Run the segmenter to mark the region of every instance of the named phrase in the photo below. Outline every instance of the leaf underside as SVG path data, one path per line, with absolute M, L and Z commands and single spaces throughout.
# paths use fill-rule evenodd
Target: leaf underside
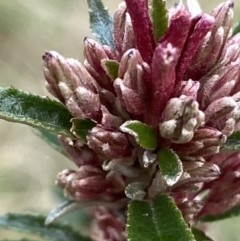
M 1 216 L 0 219 L 0 228 L 4 228 L 16 230 L 21 232 L 25 232 L 29 233 L 34 234 L 41 237 L 41 238 L 57 240 L 58 241 L 89 241 L 91 240 L 87 237 L 83 236 L 76 231 L 72 229 L 69 225 L 57 223 L 52 224 L 48 226 L 45 226 L 44 223 L 46 217 L 38 215 L 24 214 L 6 214 L 8 215 Z
M 47 143 L 54 149 L 62 154 L 66 156 L 66 153 L 61 144 L 58 138 L 57 134 L 53 133 L 41 128 L 34 128 L 33 131 L 35 134 Z
M 112 18 L 109 13 L 108 11 L 103 4 L 101 0 L 87 0 L 88 4 L 90 20 L 90 27 L 92 30 L 93 35 L 104 45 L 109 45 L 107 46 L 113 47 L 113 23 Z

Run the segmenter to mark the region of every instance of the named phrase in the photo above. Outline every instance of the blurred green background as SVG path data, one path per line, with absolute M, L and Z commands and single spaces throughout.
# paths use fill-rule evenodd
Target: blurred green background
M 14 86 L 21 89 L 42 95 L 48 95 L 44 85 L 44 79 L 42 73 L 42 62 L 41 57 L 45 50 L 55 50 L 65 56 L 83 60 L 82 49 L 83 38 L 91 35 L 88 25 L 88 14 L 86 1 L 82 0 L 10 0 L 0 0 L 0 86 Z M 58 172 L 66 168 L 74 167 L 71 163 L 60 154 L 58 154 L 32 133 L 31 128 L 22 125 L 10 123 L 0 120 L 0 215 L 9 212 L 37 211 L 43 213 L 48 213 L 59 201 L 53 191 L 55 177 Z M 233 218 L 235 219 L 219 222 L 211 226 L 209 233 L 216 237 L 216 240 L 223 241 L 229 240 L 236 241 L 240 241 L 240 218 Z M 210 1 L 202 0 L 200 3 L 205 11 L 209 12 L 219 1 Z M 104 1 L 112 13 L 120 1 L 118 0 Z M 240 2 L 235 2 L 235 20 L 240 19 Z M 8 235 L 6 231 L 0 230 L 0 238 L 4 238 Z M 173 1 L 166 1 L 170 6 Z

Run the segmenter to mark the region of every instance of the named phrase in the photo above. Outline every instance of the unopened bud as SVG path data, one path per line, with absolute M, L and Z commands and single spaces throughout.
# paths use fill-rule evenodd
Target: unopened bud
M 100 127 L 94 127 L 91 131 L 87 137 L 88 145 L 89 147 L 95 151 L 100 155 L 105 157 L 106 158 L 119 158 L 125 156 L 127 156 L 131 154 L 129 148 L 129 143 L 125 135 L 124 134 L 119 132 L 106 130 Z
M 135 40 L 131 19 L 129 15 L 129 13 L 127 13 L 126 4 L 127 3 L 123 2 L 119 4 L 117 9 L 114 14 L 113 18 L 114 32 L 114 41 L 116 48 L 118 51 L 120 56 L 126 51 L 131 48 L 135 47 Z
M 199 110 L 197 101 L 190 97 L 182 96 L 178 98 L 174 98 L 170 99 L 165 108 L 163 112 L 162 117 L 163 121 L 159 126 L 161 136 L 165 138 L 170 140 L 175 143 L 184 143 L 188 142 L 193 138 L 194 132 L 197 128 L 204 124 L 204 113 Z
M 108 58 L 109 53 L 107 54 L 104 48 L 101 44 L 94 40 L 85 37 L 84 42 L 84 54 L 86 59 L 85 64 L 85 65 L 88 70 L 101 86 L 109 90 L 112 89 L 110 85 L 111 81 L 105 71 L 102 67 L 101 62 L 104 59 L 108 59 L 109 57 Z M 93 73 L 96 72 L 96 74 Z
M 137 93 L 133 90 L 124 85 L 123 80 L 122 80 L 118 78 L 114 81 L 114 87 L 117 94 L 122 104 L 126 109 L 129 113 L 136 115 L 140 115 L 144 112 L 145 108 L 145 105 L 143 101 Z

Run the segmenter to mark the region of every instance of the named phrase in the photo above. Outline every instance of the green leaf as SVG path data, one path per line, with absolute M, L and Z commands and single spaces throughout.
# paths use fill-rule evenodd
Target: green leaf
M 87 0 L 88 4 L 90 20 L 90 27 L 92 30 L 93 35 L 104 45 L 109 45 L 107 46 L 113 47 L 113 23 L 112 18 L 109 13 L 107 9 L 103 4 L 101 0 Z
M 164 34 L 167 29 L 168 25 L 168 12 L 166 6 L 166 0 L 152 0 L 151 16 L 152 18 L 154 34 L 155 40 L 158 41 L 163 34 Z
M 10 239 L 12 240 L 8 239 L 1 239 L 0 241 L 35 241 L 35 240 L 31 239 L 26 238 L 23 238 L 19 239 Z M 36 241 L 38 241 L 40 240 L 37 240 Z
M 48 143 L 51 147 L 64 155 L 66 155 L 66 153 L 63 148 L 60 142 L 59 141 L 58 136 L 54 133 L 53 133 L 41 128 L 35 128 L 34 127 L 33 132 L 43 140 Z
M 0 118 L 8 121 L 21 123 L 35 127 L 39 127 L 45 129 L 49 131 L 68 136 L 72 136 L 71 131 L 70 133 L 71 124 L 70 120 L 72 117 L 69 111 L 60 103 L 47 97 L 43 97 L 32 94 L 16 89 L 13 87 L 4 88 L 0 87 Z
M 44 223 L 45 218 L 44 216 L 40 216 L 27 214 L 6 214 L 8 215 L 1 216 L 0 219 L 0 227 L 9 228 L 20 231 L 24 231 L 30 233 L 38 235 L 45 238 L 50 239 L 61 241 L 89 241 L 91 240 L 87 237 L 81 235 L 70 227 L 69 225 L 57 223 L 52 224 L 48 226 L 45 226 Z
M 71 130 L 74 135 L 79 138 L 83 140 L 86 140 L 86 137 L 89 132 L 92 128 L 96 126 L 96 123 L 90 119 L 81 119 L 73 118 L 72 120 L 73 126 Z
M 152 150 L 156 149 L 157 145 L 157 134 L 155 130 L 151 127 L 139 121 L 126 121 L 125 123 L 120 126 L 121 131 L 122 131 L 131 135 L 135 138 L 136 142 L 141 146 L 146 149 Z
M 184 241 L 191 241 L 195 240 L 188 226 L 185 222 L 179 210 L 173 201 L 172 198 L 166 195 L 159 195 L 152 202 L 144 201 L 134 200 L 129 204 L 128 209 L 127 234 L 128 240 L 131 241 L 171 241 L 179 240 Z
M 171 186 L 175 184 L 180 178 L 183 172 L 183 170 L 182 163 L 180 159 L 174 151 L 170 149 L 162 147 L 158 152 L 157 156 L 159 165 L 161 172 L 161 173 L 169 186 Z
M 206 215 L 200 218 L 201 221 L 204 222 L 212 222 L 226 219 L 238 216 L 240 215 L 240 205 L 238 205 L 229 210 L 224 213 L 217 215 Z
M 222 150 L 226 151 L 227 150 L 239 150 L 240 148 L 240 131 L 237 131 L 235 132 L 227 138 L 227 141 L 223 144 L 222 149 Z
M 118 77 L 119 63 L 117 61 L 111 60 L 107 60 L 104 62 L 106 69 L 106 70 L 108 74 L 113 80 L 117 78 Z
M 233 30 L 232 36 L 233 36 L 240 32 L 240 22 L 238 22 L 234 25 Z
M 192 233 L 193 233 L 196 240 L 197 241 L 214 241 L 213 239 L 209 237 L 201 230 L 196 228 L 192 228 Z

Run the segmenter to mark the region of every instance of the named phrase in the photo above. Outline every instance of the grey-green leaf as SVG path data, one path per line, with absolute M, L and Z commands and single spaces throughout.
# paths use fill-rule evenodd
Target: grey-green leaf
M 66 153 L 63 148 L 58 138 L 57 134 L 53 133 L 41 128 L 35 128 L 34 127 L 33 132 L 43 140 L 49 144 L 52 148 L 61 153 L 64 155 L 66 155 Z
M 138 144 L 142 147 L 146 149 L 152 150 L 156 149 L 157 145 L 157 134 L 155 130 L 151 127 L 139 121 L 134 121 L 136 120 L 132 121 L 127 121 L 123 124 L 120 127 L 121 131 L 133 136 Z
M 88 4 L 90 20 L 90 27 L 92 30 L 93 35 L 104 45 L 109 45 L 107 46 L 113 47 L 113 21 L 107 9 L 103 4 L 104 3 L 100 0 L 87 0 Z
M 152 0 L 151 12 L 151 16 L 153 24 L 154 35 L 155 41 L 158 41 L 163 34 L 164 34 L 167 29 L 168 25 L 168 14 L 166 6 L 166 0 Z
M 172 198 L 166 195 L 158 195 L 154 200 L 150 201 L 144 201 L 134 200 L 129 204 L 128 209 L 127 234 L 128 240 L 133 241 L 144 241 L 148 240 L 155 241 L 173 241 L 177 240 L 186 241 L 193 241 L 195 240 L 193 235 L 187 224 L 184 220 L 179 209 L 177 207 L 173 201 Z
M 45 225 L 48 225 L 52 223 L 59 218 L 63 216 L 80 208 L 81 206 L 80 204 L 73 200 L 68 200 L 66 201 L 55 208 L 49 213 L 45 221 Z
M 213 239 L 208 236 L 201 230 L 196 228 L 192 228 L 192 232 L 196 240 L 197 241 L 214 241 Z
M 43 97 L 28 93 L 17 89 L 13 87 L 8 87 L 6 88 L 0 87 L 0 119 L 4 119 L 8 121 L 21 123 L 35 127 L 39 127 L 45 129 L 49 131 L 68 136 L 72 136 L 71 131 L 70 133 L 71 124 L 70 120 L 72 117 L 70 113 L 64 105 L 59 102 L 52 100 L 47 97 Z
M 162 175 L 166 181 L 169 186 L 171 186 L 175 184 L 180 178 L 183 172 L 183 170 L 182 163 L 180 159 L 174 151 L 170 149 L 162 147 L 158 152 L 157 156 L 159 165 Z
M 47 239 L 51 239 L 61 241 L 90 241 L 91 239 L 87 237 L 83 236 L 76 231 L 72 229 L 69 225 L 57 223 L 52 224 L 48 226 L 44 226 L 45 217 L 43 216 L 38 215 L 22 214 L 6 214 L 8 215 L 1 216 L 0 219 L 0 227 L 22 231 L 38 235 L 42 237 Z
M 240 148 L 240 131 L 236 131 L 228 137 L 226 142 L 223 144 L 222 149 L 223 151 L 234 150 L 239 150 Z

